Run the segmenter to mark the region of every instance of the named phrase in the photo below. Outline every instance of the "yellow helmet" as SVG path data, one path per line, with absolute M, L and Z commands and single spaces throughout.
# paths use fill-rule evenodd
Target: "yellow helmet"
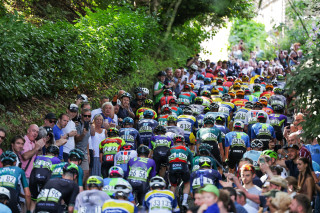
M 239 78 L 235 80 L 235 83 L 240 83 L 241 85 L 242 82 L 240 78 Z
M 214 95 L 219 95 L 219 90 L 215 87 L 213 87 L 211 91 L 211 94 Z
M 236 96 L 240 96 L 238 95 L 243 96 L 245 95 L 244 90 L 240 89 L 236 91 Z
M 242 78 L 242 82 L 248 82 L 249 81 L 249 77 L 247 75 L 243 75 Z
M 229 91 L 228 93 L 233 99 L 235 96 L 235 92 L 233 91 Z
M 237 83 L 234 83 L 233 88 L 234 90 L 238 89 L 237 90 L 241 88 L 241 84 L 239 82 L 235 82 Z
M 192 83 L 186 83 L 191 86 L 192 90 L 194 89 L 194 84 Z

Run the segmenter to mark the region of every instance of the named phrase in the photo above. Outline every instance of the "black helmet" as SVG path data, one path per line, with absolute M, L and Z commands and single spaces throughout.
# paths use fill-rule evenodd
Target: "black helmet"
M 208 155 L 208 151 L 210 154 L 212 151 L 212 146 L 206 143 L 201 143 L 201 145 L 199 147 L 199 153 L 201 154 Z
M 210 104 L 211 109 L 219 109 L 219 104 L 218 104 L 214 102 Z
M 222 123 L 226 122 L 225 121 L 225 117 L 220 115 L 218 115 L 215 119 L 216 121 L 220 121 Z
M 185 107 L 183 110 L 184 115 L 185 114 L 187 113 L 191 115 L 193 114 L 193 113 L 192 109 L 189 107 Z
M 173 139 L 174 143 L 183 143 L 185 141 L 184 136 L 178 135 L 174 136 Z
M 166 129 L 163 125 L 158 125 L 154 130 L 155 133 L 165 134 L 167 130 Z
M 12 151 L 4 151 L 6 152 L 2 153 L 0 157 L 1 161 L 1 162 L 8 161 L 9 161 L 13 163 L 17 161 L 17 155 Z
M 150 152 L 150 150 L 147 146 L 143 145 L 142 145 L 138 147 L 137 152 L 139 156 L 142 155 L 148 156 Z
M 128 97 L 130 99 L 133 97 L 127 92 L 126 92 L 121 95 L 121 99 L 125 97 Z
M 140 92 L 144 92 L 143 91 L 141 87 L 138 87 L 134 89 L 134 93 L 136 94 Z
M 228 93 L 224 93 L 226 94 L 222 95 L 222 100 L 226 100 L 226 99 L 230 100 L 231 98 L 231 97 Z
M 167 75 L 165 71 L 161 71 L 159 72 L 158 73 L 158 77 L 162 76 L 166 76 Z
M 215 121 L 214 117 L 213 117 L 209 115 L 210 116 L 206 116 L 203 120 L 203 123 L 206 124 L 213 124 L 213 126 Z
M 245 103 L 245 108 L 252 108 L 254 104 L 252 104 L 254 103 L 249 101 Z
M 80 149 L 76 148 L 72 150 L 69 152 L 69 159 L 73 157 L 74 156 L 79 160 L 83 160 L 84 158 L 84 154 Z
M 195 104 L 200 105 L 204 104 L 203 103 L 203 99 L 200 97 L 196 97 L 195 100 Z
M 108 137 L 120 136 L 119 135 L 119 130 L 117 128 L 113 127 L 111 127 L 111 128 L 107 130 Z
M 59 147 L 55 145 L 51 145 L 46 149 L 46 153 L 50 153 L 54 155 L 59 155 Z

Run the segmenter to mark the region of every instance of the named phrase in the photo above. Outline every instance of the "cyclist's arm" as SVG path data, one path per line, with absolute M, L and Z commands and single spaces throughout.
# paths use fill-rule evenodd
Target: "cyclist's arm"
M 229 147 L 225 147 L 225 159 L 228 159 L 229 156 L 227 155 L 229 155 L 229 151 L 230 147 L 228 146 Z
M 71 213 L 73 212 L 76 198 L 77 198 L 78 193 L 79 195 L 79 191 L 78 187 L 75 187 L 70 198 L 68 205 L 68 212 Z
M 29 212 L 31 208 L 31 195 L 29 187 L 25 187 L 27 188 L 24 188 L 25 197 L 27 209 Z

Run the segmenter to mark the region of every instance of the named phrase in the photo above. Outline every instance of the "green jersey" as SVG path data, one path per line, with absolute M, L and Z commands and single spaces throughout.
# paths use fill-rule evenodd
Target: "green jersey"
M 198 143 L 199 143 L 207 141 L 216 141 L 217 143 L 221 143 L 222 141 L 222 135 L 221 130 L 215 127 L 211 127 L 213 128 L 203 128 L 199 129 L 196 135 L 197 144 Z
M 63 163 L 55 164 L 52 166 L 52 170 L 51 179 L 56 178 L 61 178 L 63 173 L 63 168 L 65 164 L 66 166 L 67 162 L 61 162 Z M 84 176 L 82 168 L 79 165 L 78 167 L 78 184 L 79 186 L 83 186 L 83 176 Z

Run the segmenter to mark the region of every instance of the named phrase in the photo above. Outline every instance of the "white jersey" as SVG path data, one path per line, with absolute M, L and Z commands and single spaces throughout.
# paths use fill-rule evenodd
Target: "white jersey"
M 269 116 L 268 115 L 265 111 L 261 110 L 251 110 L 249 111 L 248 111 L 246 116 L 245 123 L 247 126 L 251 117 L 252 118 L 253 118 L 257 116 L 259 112 L 260 113 L 264 113 L 266 115 L 267 119 L 266 123 L 269 124 L 270 124 Z
M 111 198 L 105 192 L 98 190 L 89 190 L 79 193 L 76 199 L 74 210 L 75 212 L 79 212 L 79 213 L 83 212 L 100 213 L 102 212 L 102 207 L 105 201 L 109 200 Z

